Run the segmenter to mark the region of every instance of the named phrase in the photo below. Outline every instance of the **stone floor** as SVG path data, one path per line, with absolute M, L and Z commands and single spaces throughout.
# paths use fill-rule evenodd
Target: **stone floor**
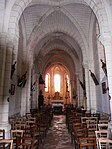
M 42 144 L 43 145 L 40 145 L 39 149 L 74 149 L 73 145 L 71 143 L 70 134 L 68 132 L 67 127 L 66 129 L 65 116 L 63 115 L 54 115 L 53 118 L 53 120 L 50 128 L 49 129 L 46 137 Z

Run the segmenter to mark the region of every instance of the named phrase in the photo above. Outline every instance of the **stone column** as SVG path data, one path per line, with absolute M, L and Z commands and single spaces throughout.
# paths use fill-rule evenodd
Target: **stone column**
M 5 133 L 5 138 L 10 138 L 10 130 L 11 128 L 8 121 L 9 111 L 9 104 L 8 100 L 7 100 L 9 96 L 10 80 L 11 67 L 12 59 L 13 41 L 12 43 L 13 36 L 12 38 L 10 37 L 6 38 L 6 35 L 4 34 L 1 39 L 1 49 L 2 47 L 1 52 L 2 50 L 1 55 L 3 56 L 1 60 L 0 61 L 1 61 L 0 66 L 2 71 L 1 72 L 2 76 L 1 74 L 1 82 L 0 99 L 1 97 L 0 104 L 0 127 L 1 129 L 5 129 L 6 135 Z
M 28 82 L 30 81 L 28 80 L 29 79 L 29 68 L 28 68 L 28 63 L 26 63 L 26 65 L 24 66 L 24 70 L 21 75 L 24 75 L 26 73 L 26 83 L 24 87 L 20 88 L 21 89 L 21 112 L 20 113 L 21 113 L 21 116 L 23 116 L 26 115 L 26 112 L 27 112 L 27 100 L 29 100 L 27 99 L 29 97 L 27 96 L 28 95 L 28 86 L 29 86 L 29 83 Z M 27 73 L 26 72 L 27 72 Z
M 36 73 L 35 74 L 35 70 L 33 70 L 32 79 L 32 84 L 34 84 L 36 82 L 35 86 L 32 92 L 32 100 L 31 98 L 32 102 L 32 109 L 37 109 L 37 103 L 38 105 L 37 100 L 38 96 L 37 95 L 37 83 L 38 77 Z
M 91 113 L 93 113 L 97 112 L 97 91 L 99 87 L 99 85 L 95 85 L 95 84 L 92 78 L 89 70 L 88 69 L 88 74 L 89 82 L 88 80 L 89 84 L 89 97 L 90 101 L 89 99 L 90 103 L 90 107 L 91 105 L 90 109 L 91 107 Z M 94 71 L 95 69 L 94 70 L 95 65 L 94 67 L 94 62 L 91 58 L 91 60 L 89 60 L 88 64 L 89 62 L 88 66 L 89 64 L 89 69 L 96 75 Z
M 15 70 L 13 76 L 12 76 L 10 84 L 16 85 L 15 86 L 15 92 L 13 96 L 11 95 L 10 97 L 11 99 L 9 107 L 9 111 L 10 113 L 8 114 L 13 115 L 19 113 L 20 113 L 20 97 L 19 90 L 17 86 L 17 83 L 18 79 L 17 81 L 18 76 L 17 78 L 18 74 L 18 69 L 16 68 L 20 67 L 18 65 L 19 61 L 18 63 L 18 49 L 19 51 L 18 47 L 19 37 L 17 33 L 16 33 L 15 37 L 14 35 L 13 44 L 14 44 L 12 56 L 12 63 L 13 65 L 16 61 Z
M 22 93 L 21 98 L 21 113 L 20 111 L 22 117 L 23 116 L 26 114 L 26 101 L 27 103 L 26 98 L 26 94 L 27 90 L 26 92 L 26 87 L 25 87 L 20 90 L 22 90 L 22 91 L 21 95 Z M 25 86 L 28 84 L 26 82 L 26 85 Z
M 83 64 L 83 66 L 85 70 L 85 79 L 86 93 L 86 99 L 87 97 L 86 102 L 86 107 L 87 111 L 90 111 L 91 110 L 91 106 L 90 95 L 90 88 L 89 75 L 89 69 L 87 64 Z
M 79 78 L 79 72 L 76 73 L 76 78 L 77 90 L 77 99 L 76 97 L 77 102 L 77 106 L 81 106 L 79 104 L 80 92 L 80 85 L 78 80 Z
M 6 34 L 5 33 L 1 33 L 0 36 L 0 98 L 2 99 L 3 94 L 3 90 L 4 78 L 5 70 L 4 72 L 5 68 L 6 54 Z
M 32 65 L 30 63 L 29 68 L 28 74 L 28 78 L 27 82 L 28 80 L 27 89 L 27 94 L 26 107 L 26 113 L 30 113 L 31 103 L 31 71 Z
M 71 93 L 70 98 L 71 96 L 70 101 L 70 103 L 74 105 L 75 107 L 76 103 L 75 97 L 76 95 L 76 76 L 73 75 L 75 74 L 72 74 L 70 80 L 70 85 Z
M 110 105 L 111 120 L 111 125 L 112 123 L 112 42 L 111 38 L 110 40 L 107 38 L 106 37 L 104 41 L 106 42 L 104 42 L 105 50 L 106 61 L 107 69 L 108 84 L 109 86 L 109 95 L 111 96 Z

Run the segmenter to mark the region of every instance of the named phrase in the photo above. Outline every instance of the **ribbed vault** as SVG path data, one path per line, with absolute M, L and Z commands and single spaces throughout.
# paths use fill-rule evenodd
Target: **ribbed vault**
M 102 27 L 106 26 L 107 22 L 106 20 L 105 22 L 106 15 L 104 7 L 104 3 L 100 0 L 91 0 L 93 1 L 85 0 L 56 0 L 58 1 L 50 0 L 38 0 L 40 1 L 34 0 L 11 0 L 13 1 L 9 1 L 6 3 L 10 2 L 10 4 L 7 8 L 7 12 L 11 11 L 9 19 L 10 18 L 11 18 L 9 22 L 9 33 L 15 35 L 13 34 L 17 34 L 17 30 L 19 21 L 20 21 L 22 25 L 24 22 L 24 30 L 26 31 L 23 35 L 23 36 L 26 41 L 26 45 L 24 45 L 24 47 L 26 46 L 27 55 L 28 59 L 36 58 L 36 56 L 40 51 L 41 50 L 46 52 L 50 50 L 58 48 L 59 49 L 68 51 L 68 53 L 72 55 L 72 54 L 75 55 L 70 57 L 72 58 L 77 58 L 78 57 L 82 63 L 84 62 L 88 63 L 88 59 L 89 55 L 88 56 L 89 46 L 89 32 L 93 31 L 94 33 L 95 29 L 91 28 L 91 21 L 94 15 L 94 20 L 96 20 L 95 16 L 95 14 L 97 18 L 99 23 L 100 29 L 100 31 L 102 31 Z M 51 38 L 54 33 L 59 34 L 57 33 L 62 33 L 67 36 L 65 37 L 60 40 L 60 37 L 56 36 L 57 37 L 53 37 L 53 41 L 49 41 L 49 39 L 42 43 L 42 39 L 44 39 L 47 35 L 51 35 Z M 105 15 L 101 17 L 100 12 L 97 10 L 102 10 Z M 75 44 L 70 43 L 71 38 Z M 39 45 L 41 41 L 42 45 Z M 12 25 L 13 23 L 13 27 L 12 29 Z M 61 46 L 61 42 L 62 40 L 62 44 Z M 104 26 L 101 25 L 103 24 Z
M 80 93 L 79 96 L 80 104 L 82 104 L 83 90 L 78 82 L 78 78 L 85 81 L 86 85 L 87 98 L 89 101 L 87 106 L 96 109 L 97 105 L 97 101 L 94 100 L 100 97 L 100 94 L 91 78 L 89 69 L 91 69 L 97 77 L 99 82 L 101 81 L 100 74 L 100 65 L 99 60 L 105 52 L 100 50 L 100 43 L 98 40 L 100 36 L 102 41 L 109 38 L 111 24 L 108 18 L 109 15 L 107 9 L 108 3 L 104 0 L 6 0 L 6 11 L 4 20 L 4 32 L 8 33 L 9 38 L 11 43 L 13 43 L 12 48 L 11 58 L 13 61 L 17 61 L 17 74 L 21 74 L 25 69 L 28 70 L 29 91 L 30 93 L 30 81 L 35 81 L 38 77 L 40 72 L 44 76 L 48 69 L 54 66 L 60 65 L 69 72 L 69 76 L 71 81 L 71 94 L 74 88 Z M 108 47 L 104 49 L 109 50 L 109 44 Z M 8 42 L 9 47 L 6 50 L 11 47 Z M 106 56 L 108 60 L 108 53 Z M 13 42 L 17 41 L 18 43 Z M 94 97 L 94 99 L 91 98 Z

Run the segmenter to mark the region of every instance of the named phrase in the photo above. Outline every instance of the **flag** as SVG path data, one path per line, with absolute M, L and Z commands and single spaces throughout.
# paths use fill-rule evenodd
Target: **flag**
M 85 89 L 85 84 L 84 84 L 79 80 L 81 79 L 78 79 L 81 86 L 84 91 Z
M 102 68 L 106 76 L 107 76 L 107 72 L 106 63 L 102 61 L 104 60 L 101 59 L 100 60 L 102 64 Z
M 37 80 L 32 84 L 31 91 L 35 91 L 36 90 L 36 86 Z
M 40 73 L 39 80 L 39 84 L 45 84 L 45 81 L 43 79 L 41 74 Z
M 91 72 L 91 70 L 89 70 L 92 78 L 95 84 L 95 85 L 99 85 L 99 83 L 94 73 Z

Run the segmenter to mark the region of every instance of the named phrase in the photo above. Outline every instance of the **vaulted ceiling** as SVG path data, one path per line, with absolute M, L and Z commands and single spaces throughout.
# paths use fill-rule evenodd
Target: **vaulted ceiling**
M 83 63 L 84 59 L 84 57 L 88 58 L 87 55 L 87 46 L 89 42 L 90 34 L 94 32 L 96 30 L 94 26 L 94 22 L 96 21 L 96 18 L 92 10 L 83 0 L 79 0 L 71 1 L 65 4 L 63 0 L 58 2 L 59 1 L 52 0 L 52 3 L 46 3 L 48 2 L 40 3 L 36 0 L 32 0 L 32 1 L 29 5 L 23 12 L 21 18 L 19 22 L 19 26 L 22 33 L 23 38 L 25 41 L 24 43 L 26 47 L 30 44 L 33 45 L 30 47 L 32 47 L 34 62 L 38 64 L 41 63 L 43 69 L 47 69 L 50 65 L 58 63 L 62 64 L 69 68 L 71 71 L 74 66 L 75 70 L 79 65 Z

